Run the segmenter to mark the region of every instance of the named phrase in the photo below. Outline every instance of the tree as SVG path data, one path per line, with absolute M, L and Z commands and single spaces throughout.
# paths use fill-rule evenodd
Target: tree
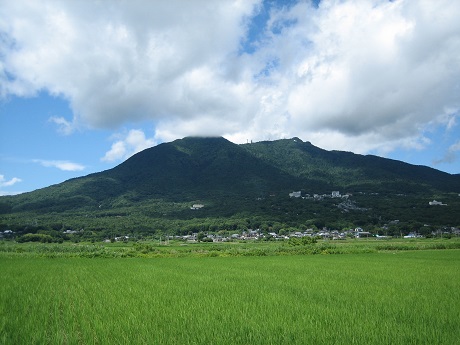
M 37 234 L 29 233 L 19 237 L 17 240 L 17 242 L 23 243 L 24 242 L 35 242 L 50 243 L 55 242 L 53 238 L 49 235 L 45 234 Z
M 206 236 L 204 232 L 199 232 L 197 235 L 197 240 L 198 242 L 202 242 Z

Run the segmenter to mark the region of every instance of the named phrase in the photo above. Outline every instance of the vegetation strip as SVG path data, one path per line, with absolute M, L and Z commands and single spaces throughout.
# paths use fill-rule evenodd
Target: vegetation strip
M 247 256 L 275 256 L 298 255 L 375 253 L 382 251 L 429 250 L 452 249 L 460 249 L 460 238 L 442 240 L 423 239 L 411 240 L 354 240 L 338 242 L 328 241 L 311 242 L 309 241 L 293 240 L 277 242 L 192 243 L 186 243 L 172 241 L 162 245 L 158 242 L 116 243 L 106 243 L 102 244 L 84 243 L 75 244 L 71 243 L 54 244 L 38 243 L 17 243 L 9 241 L 0 241 L 0 256 L 9 256 L 13 257 L 22 256 L 43 257 L 54 258 L 61 257 L 108 258 L 128 258 L 139 257 L 144 258 L 177 257 L 224 257 Z

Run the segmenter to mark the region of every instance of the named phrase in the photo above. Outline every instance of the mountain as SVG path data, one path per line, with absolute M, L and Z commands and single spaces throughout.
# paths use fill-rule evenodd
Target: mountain
M 371 155 L 362 155 L 340 151 L 327 151 L 314 146 L 309 142 L 302 142 L 298 137 L 293 139 L 262 142 L 244 146 L 256 157 L 273 165 L 294 176 L 300 177 L 307 181 L 321 182 L 331 187 L 344 188 L 355 191 L 384 192 L 418 192 L 434 190 L 447 191 L 460 191 L 460 180 L 458 175 L 451 175 L 429 167 L 412 165 L 400 161 L 383 158 Z
M 205 216 L 212 217 L 232 217 L 239 214 L 255 214 L 267 217 L 288 217 L 275 210 L 286 209 L 285 215 L 290 213 L 289 206 L 275 207 L 274 199 L 255 205 L 254 200 L 278 197 L 282 204 L 290 192 L 301 190 L 304 195 L 330 193 L 334 190 L 356 194 L 375 194 L 386 195 L 387 203 L 399 204 L 394 195 L 409 195 L 421 205 L 437 195 L 457 195 L 460 191 L 460 175 L 452 175 L 424 166 L 418 166 L 370 155 L 362 155 L 338 151 L 327 151 L 296 138 L 237 145 L 221 137 L 209 138 L 187 137 L 147 149 L 133 156 L 113 169 L 66 181 L 62 183 L 21 195 L 0 197 L 0 215 L 19 214 L 26 212 L 51 219 L 51 214 L 97 214 L 109 211 L 113 214 L 138 214 L 154 219 L 167 214 L 170 219 L 180 219 Z M 191 204 L 197 202 L 213 206 L 201 214 L 185 215 Z M 296 219 L 302 220 L 301 214 L 305 213 L 305 205 L 297 205 Z M 381 209 L 375 201 L 372 205 L 374 210 Z M 319 207 L 310 205 L 311 210 Z M 5 215 L 0 221 L 5 222 Z
M 239 195 L 255 195 L 267 193 L 268 191 L 288 188 L 296 178 L 263 160 L 255 158 L 252 154 L 241 146 L 234 144 L 223 138 L 185 138 L 146 150 L 136 155 L 117 167 L 99 176 L 108 177 L 120 182 L 124 189 L 133 191 L 144 199 L 152 196 L 173 199 L 186 197 L 199 198 L 206 196 Z
M 446 173 L 424 166 L 417 166 L 398 161 L 370 155 L 362 155 L 339 151 L 327 151 L 296 138 L 237 145 L 221 137 L 211 138 L 188 137 L 168 143 L 164 143 L 140 152 L 114 168 L 109 170 L 70 180 L 63 183 L 21 195 L 1 197 L 0 202 L 11 204 L 15 210 L 55 209 L 62 210 L 90 205 L 95 205 L 122 197 L 135 201 L 160 198 L 172 201 L 191 200 L 207 198 L 221 198 L 229 195 L 247 197 L 262 197 L 271 193 L 286 193 L 299 189 L 319 193 L 325 193 L 336 189 L 354 192 L 413 193 L 455 192 L 460 191 L 460 176 Z

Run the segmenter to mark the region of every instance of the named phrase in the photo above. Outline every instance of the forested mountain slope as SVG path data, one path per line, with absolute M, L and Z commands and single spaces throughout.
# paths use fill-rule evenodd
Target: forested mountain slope
M 365 190 L 374 192 L 383 191 L 392 192 L 396 191 L 405 192 L 414 192 L 429 191 L 435 189 L 445 191 L 453 191 L 460 190 L 460 180 L 458 175 L 452 175 L 424 166 L 417 166 L 398 161 L 370 155 L 362 155 L 340 151 L 327 151 L 314 146 L 309 142 L 303 142 L 297 138 L 281 140 L 261 142 L 243 145 L 254 156 L 295 176 L 303 178 L 308 183 L 323 183 L 328 186 L 357 191 Z
M 71 180 L 22 195 L 0 197 L 0 215 L 22 212 L 34 212 L 38 214 L 46 214 L 67 212 L 98 212 L 105 209 L 120 210 L 147 208 L 154 204 L 157 210 L 168 209 L 160 205 L 168 203 L 185 205 L 195 202 L 204 202 L 216 206 L 210 214 L 214 217 L 256 212 L 271 216 L 275 206 L 268 201 L 262 206 L 254 206 L 253 200 L 261 200 L 269 196 L 288 198 L 288 193 L 300 190 L 305 193 L 330 193 L 334 190 L 352 193 L 376 193 L 390 196 L 403 194 L 421 196 L 420 204 L 427 204 L 428 198 L 432 198 L 441 193 L 450 193 L 455 196 L 460 192 L 460 175 L 451 175 L 428 167 L 411 165 L 403 162 L 372 156 L 367 156 L 338 151 L 327 151 L 296 138 L 237 145 L 223 138 L 204 138 L 189 137 L 146 149 L 112 169 Z M 169 217 L 174 217 L 175 212 L 169 212 Z

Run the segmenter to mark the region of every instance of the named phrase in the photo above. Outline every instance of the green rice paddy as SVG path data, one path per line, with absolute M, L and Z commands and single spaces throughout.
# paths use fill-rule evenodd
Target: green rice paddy
M 0 344 L 458 344 L 460 337 L 460 250 L 407 250 L 403 251 L 339 255 L 305 255 L 245 257 L 109 258 L 45 258 L 37 256 L 0 255 Z

